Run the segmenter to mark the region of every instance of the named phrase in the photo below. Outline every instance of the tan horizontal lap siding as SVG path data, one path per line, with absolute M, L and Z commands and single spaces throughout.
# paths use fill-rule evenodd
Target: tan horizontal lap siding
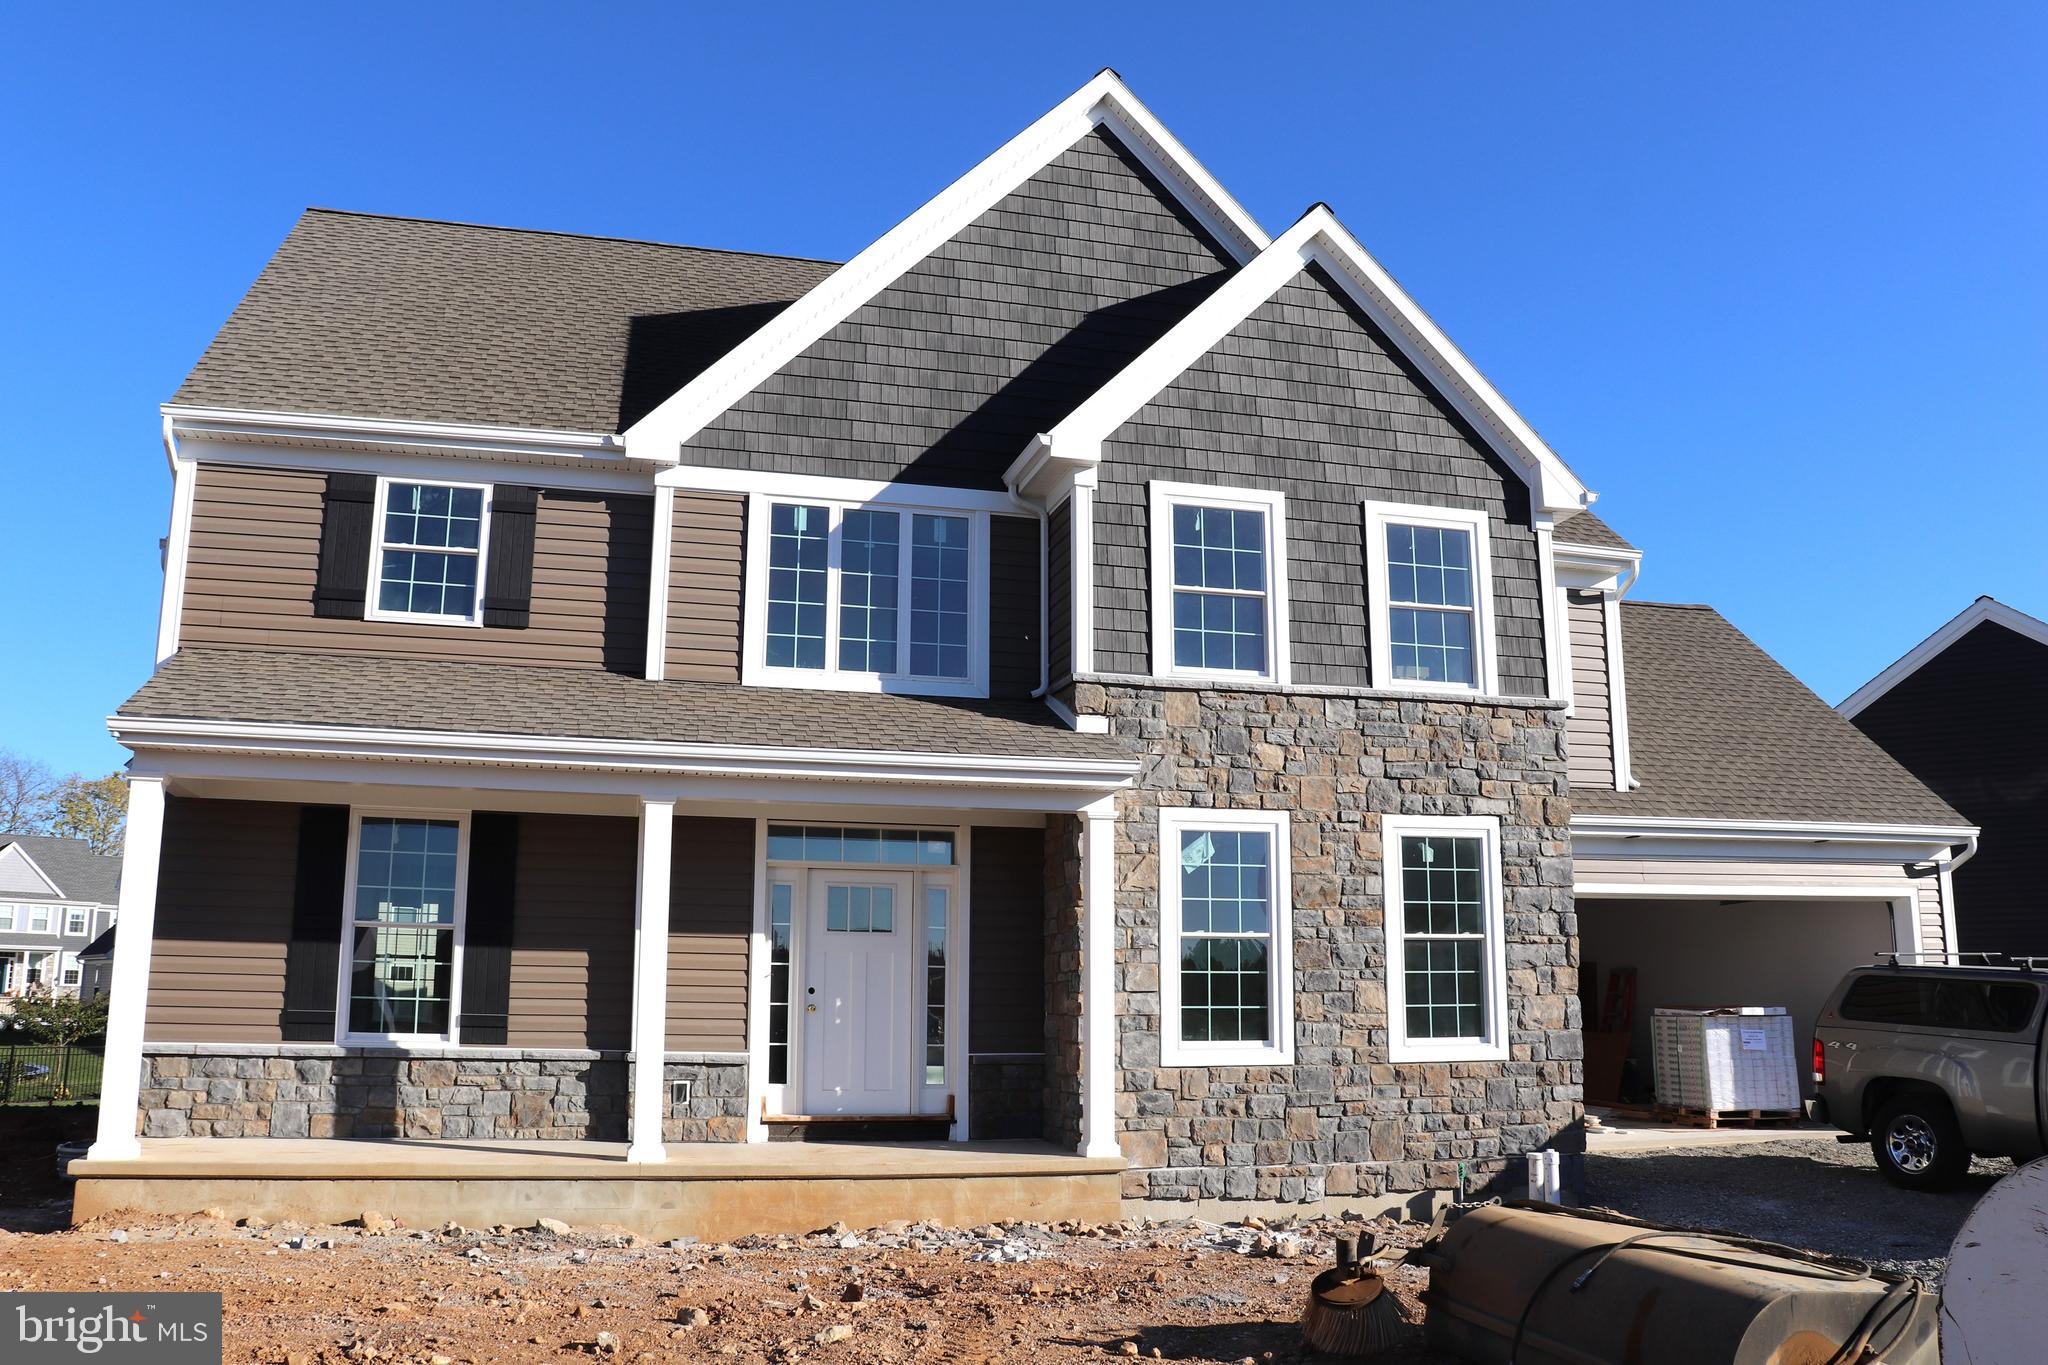
M 1611 697 L 1603 599 L 1598 593 L 1567 592 L 1567 615 L 1572 673 L 1573 712 L 1568 721 L 1568 771 L 1572 784 L 1612 788 L 1615 782 Z
M 300 811 L 296 805 L 171 797 L 167 801 L 144 1037 L 152 1041 L 271 1043 L 281 1041 L 287 943 L 290 939 Z
M 622 1049 L 629 1045 L 638 830 L 631 818 L 528 814 L 520 816 L 513 933 L 509 973 L 507 1044 L 514 1047 Z
M 755 823 L 751 820 L 684 817 L 675 822 L 668 964 L 667 1049 L 688 1052 L 743 1052 L 747 1050 L 748 957 L 754 914 Z
M 368 654 L 401 658 L 475 658 L 493 662 L 598 668 L 637 673 L 644 664 L 645 614 L 653 502 L 649 496 L 542 489 L 536 513 L 532 608 L 528 628 L 460 627 L 314 617 L 311 600 L 318 569 L 325 475 L 321 472 L 201 465 L 197 480 L 180 635 L 183 644 Z
M 1941 889 L 1937 877 L 1906 877 L 1902 864 L 1838 862 L 1596 858 L 1574 859 L 1574 878 L 1576 886 L 1641 887 L 1645 895 L 1654 896 L 1657 885 L 1687 885 L 1754 889 L 1758 896 L 1799 899 L 1802 888 L 1868 888 L 1872 899 L 1914 898 L 1920 929 L 1922 951 L 1943 951 L 1945 944 Z
M 740 678 L 744 560 L 745 498 L 739 495 L 682 490 L 676 493 L 671 538 L 665 677 L 695 681 L 738 682 Z

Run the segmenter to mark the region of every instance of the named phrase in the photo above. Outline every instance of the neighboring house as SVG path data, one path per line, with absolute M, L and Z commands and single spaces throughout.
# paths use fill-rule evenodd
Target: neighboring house
M 2048 835 L 2048 730 L 2039 703 L 2048 692 L 2048 624 L 1986 596 L 1975 602 L 1841 703 L 1839 712 L 1982 829 L 1982 848 L 1952 872 L 1959 906 L 1955 947 L 1963 952 L 2048 957 L 2048 895 L 2044 895 L 2035 857 Z
M 846 264 L 320 211 L 305 214 L 163 413 L 175 488 L 157 671 L 109 723 L 136 755 L 99 1160 L 133 1158 L 144 1136 L 627 1139 L 630 1162 L 686 1164 L 695 1142 L 753 1142 L 829 1120 L 915 1121 L 960 1140 L 1029 1137 L 1127 1164 L 1127 1196 L 1293 1200 L 1450 1188 L 1574 1133 L 1581 1115 L 1580 937 L 1587 904 L 1609 921 L 1608 962 L 1713 953 L 1719 971 L 1670 988 L 1748 999 L 1755 966 L 1841 921 L 1838 959 L 1944 941 L 1939 865 L 1970 838 L 1966 824 L 1707 610 L 1619 604 L 1640 556 L 1584 510 L 1593 496 L 1324 206 L 1272 237 L 1106 72 Z
M 65 994 L 77 994 L 82 976 L 81 953 L 114 922 L 121 868 L 121 857 L 96 854 L 85 840 L 42 835 L 0 834 L 0 1012 L 7 1008 L 4 1002 L 39 984 Z
M 117 927 L 110 927 L 78 954 L 81 974 L 79 993 L 81 999 L 88 1002 L 110 994 L 113 953 L 117 935 Z

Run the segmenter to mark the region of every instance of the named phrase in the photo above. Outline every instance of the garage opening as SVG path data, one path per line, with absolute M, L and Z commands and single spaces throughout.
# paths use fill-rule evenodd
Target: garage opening
M 1828 994 L 1850 968 L 1867 964 L 1893 944 L 1892 909 L 1887 901 L 1758 899 L 1597 898 L 1581 894 L 1577 901 L 1581 956 L 1581 999 L 1586 1048 L 1586 1103 L 1647 1103 L 1654 1098 L 1650 1014 L 1655 1008 L 1783 1006 L 1793 1018 L 1799 1058 L 1808 1055 L 1815 1019 Z M 1799 1067 L 1802 1094 L 1813 1093 L 1808 1067 Z M 1629 969 L 1633 969 L 1633 1001 L 1626 1000 Z

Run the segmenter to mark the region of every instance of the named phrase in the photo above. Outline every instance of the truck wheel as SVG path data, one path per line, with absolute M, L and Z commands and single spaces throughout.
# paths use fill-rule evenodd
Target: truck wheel
M 1914 1091 L 1888 1101 L 1876 1114 L 1871 1131 L 1872 1149 L 1880 1171 L 1888 1181 L 1905 1188 L 1928 1190 L 1945 1188 L 1956 1182 L 1968 1168 L 1970 1157 L 1949 1103 L 1940 1096 Z

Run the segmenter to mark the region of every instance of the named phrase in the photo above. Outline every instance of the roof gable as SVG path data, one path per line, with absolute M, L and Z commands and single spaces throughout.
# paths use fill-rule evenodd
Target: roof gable
M 628 457 L 663 463 L 678 463 L 682 446 L 752 391 L 1089 134 L 1107 128 L 1237 262 L 1249 260 L 1269 244 L 1266 234 L 1111 71 L 1104 71 L 957 180 L 683 387 L 624 433 Z
M 1301 273 L 1313 266 L 1323 268 L 1363 313 L 1431 380 L 1451 407 L 1527 481 L 1539 505 L 1548 510 L 1579 510 L 1592 501 L 1592 494 L 1325 206 L 1319 203 L 1162 338 L 1046 434 L 1044 447 L 1084 461 L 1099 457 L 1101 443 L 1151 399 Z M 1020 456 L 1020 465 L 1034 461 L 1037 451 Z
M 19 844 L 12 844 L 0 849 L 0 894 L 36 896 L 54 898 L 61 897 L 62 893 L 55 882 L 42 872 L 33 859 Z
M 2048 624 L 1984 595 L 1843 701 L 1836 708 L 1845 718 L 1853 718 L 1979 627 L 1988 624 L 2006 629 L 2038 644 L 2048 645 Z

